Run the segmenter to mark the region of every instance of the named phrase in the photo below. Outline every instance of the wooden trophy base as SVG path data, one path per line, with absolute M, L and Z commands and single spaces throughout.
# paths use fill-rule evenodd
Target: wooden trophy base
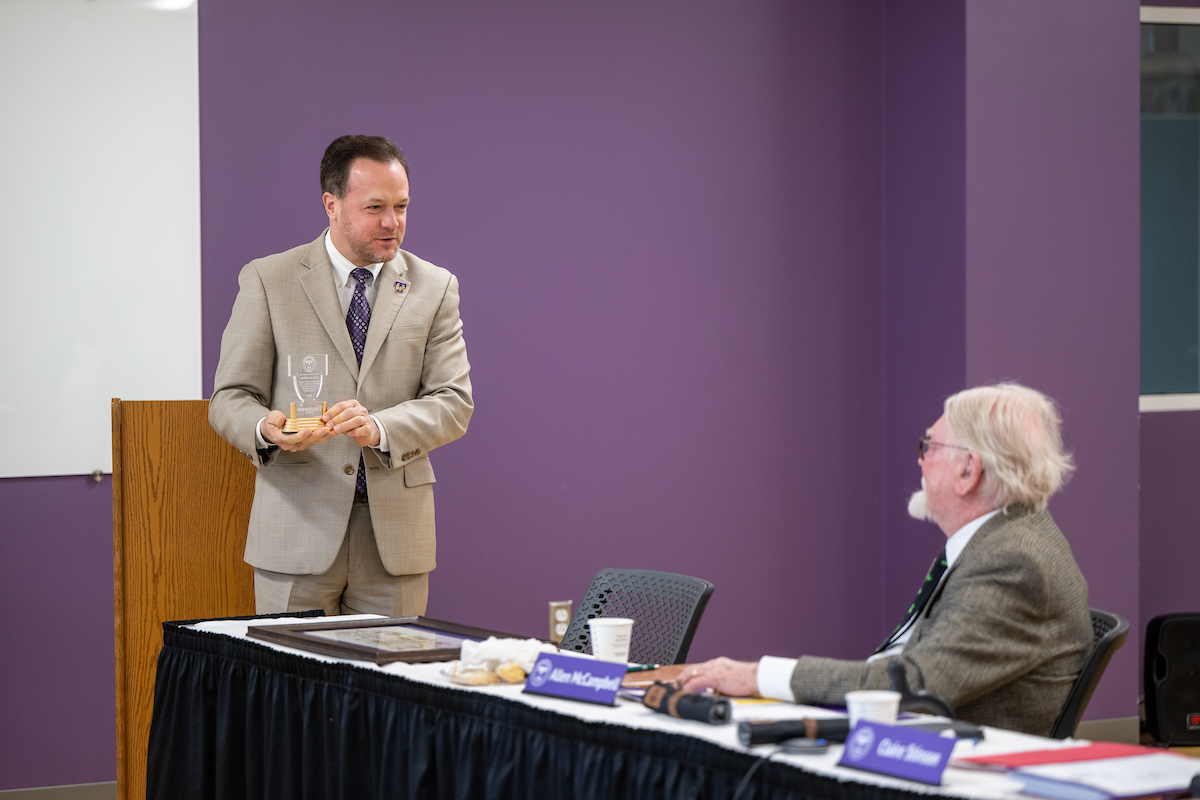
M 320 417 L 316 417 L 296 418 L 296 403 L 290 403 L 289 416 L 282 428 L 283 432 L 288 433 L 293 433 L 308 429 L 314 429 L 322 427 L 324 424 Z M 323 402 L 321 408 L 322 415 L 327 412 L 328 406 L 327 402 Z
M 320 417 L 309 417 L 307 418 L 289 418 L 285 423 L 282 430 L 287 433 L 294 433 L 302 430 L 322 427 L 324 423 L 322 422 Z

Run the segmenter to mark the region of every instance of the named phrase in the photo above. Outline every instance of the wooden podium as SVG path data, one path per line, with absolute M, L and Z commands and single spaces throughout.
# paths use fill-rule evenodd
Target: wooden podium
M 115 618 L 118 796 L 122 800 L 145 798 L 147 748 L 157 661 L 162 645 L 162 621 L 246 615 L 254 614 L 253 571 L 242 559 L 254 487 L 255 466 L 208 427 L 208 401 L 123 401 L 112 399 Z

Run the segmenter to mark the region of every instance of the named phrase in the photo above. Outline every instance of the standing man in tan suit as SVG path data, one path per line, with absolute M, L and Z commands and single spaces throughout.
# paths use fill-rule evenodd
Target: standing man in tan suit
M 918 442 L 923 487 L 909 502 L 910 515 L 936 523 L 948 538 L 945 550 L 935 559 L 924 585 L 898 627 L 866 661 L 848 661 L 807 656 L 796 660 L 767 656 L 756 663 L 717 658 L 681 675 L 689 692 L 713 686 L 730 695 L 760 694 L 795 702 L 841 704 L 848 690 L 891 688 L 886 666 L 893 657 L 905 666 L 910 686 L 940 695 L 955 708 L 960 718 L 976 723 L 1048 736 L 1075 679 L 1091 653 L 1093 638 L 1085 583 L 1067 542 L 1046 509 L 1048 498 L 1061 487 L 1074 468 L 1061 443 L 1059 414 L 1052 400 L 1031 389 L 1012 383 L 965 390 L 945 400 L 944 413 Z
M 435 567 L 433 472 L 428 452 L 463 435 L 473 410 L 469 370 L 459 311 L 458 280 L 452 274 L 401 249 L 409 200 L 408 165 L 398 147 L 383 137 L 343 136 L 329 145 L 321 162 L 320 177 L 329 228 L 313 242 L 248 263 L 239 274 L 239 292 L 224 334 L 209 412 L 210 425 L 258 467 L 245 558 L 255 569 L 256 606 L 259 614 L 322 608 L 329 614 L 370 612 L 394 616 L 426 613 L 429 572 Z M 283 431 L 290 402 L 309 406 L 329 403 L 316 427 L 291 434 Z

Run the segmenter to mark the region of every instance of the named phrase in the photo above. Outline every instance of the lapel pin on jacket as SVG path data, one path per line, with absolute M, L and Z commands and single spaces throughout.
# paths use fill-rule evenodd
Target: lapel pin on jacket
M 408 287 L 408 283 L 401 281 L 396 281 L 394 284 L 395 289 L 395 293 L 402 295 L 406 293 Z

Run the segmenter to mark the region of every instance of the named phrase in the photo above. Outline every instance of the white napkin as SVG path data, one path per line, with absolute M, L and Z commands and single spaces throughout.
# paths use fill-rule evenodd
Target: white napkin
M 528 674 L 532 669 L 540 652 L 557 652 L 557 648 L 552 644 L 533 639 L 518 639 L 490 637 L 483 642 L 466 641 L 462 642 L 460 659 L 464 668 L 495 670 L 499 665 L 510 662 L 515 663 Z

